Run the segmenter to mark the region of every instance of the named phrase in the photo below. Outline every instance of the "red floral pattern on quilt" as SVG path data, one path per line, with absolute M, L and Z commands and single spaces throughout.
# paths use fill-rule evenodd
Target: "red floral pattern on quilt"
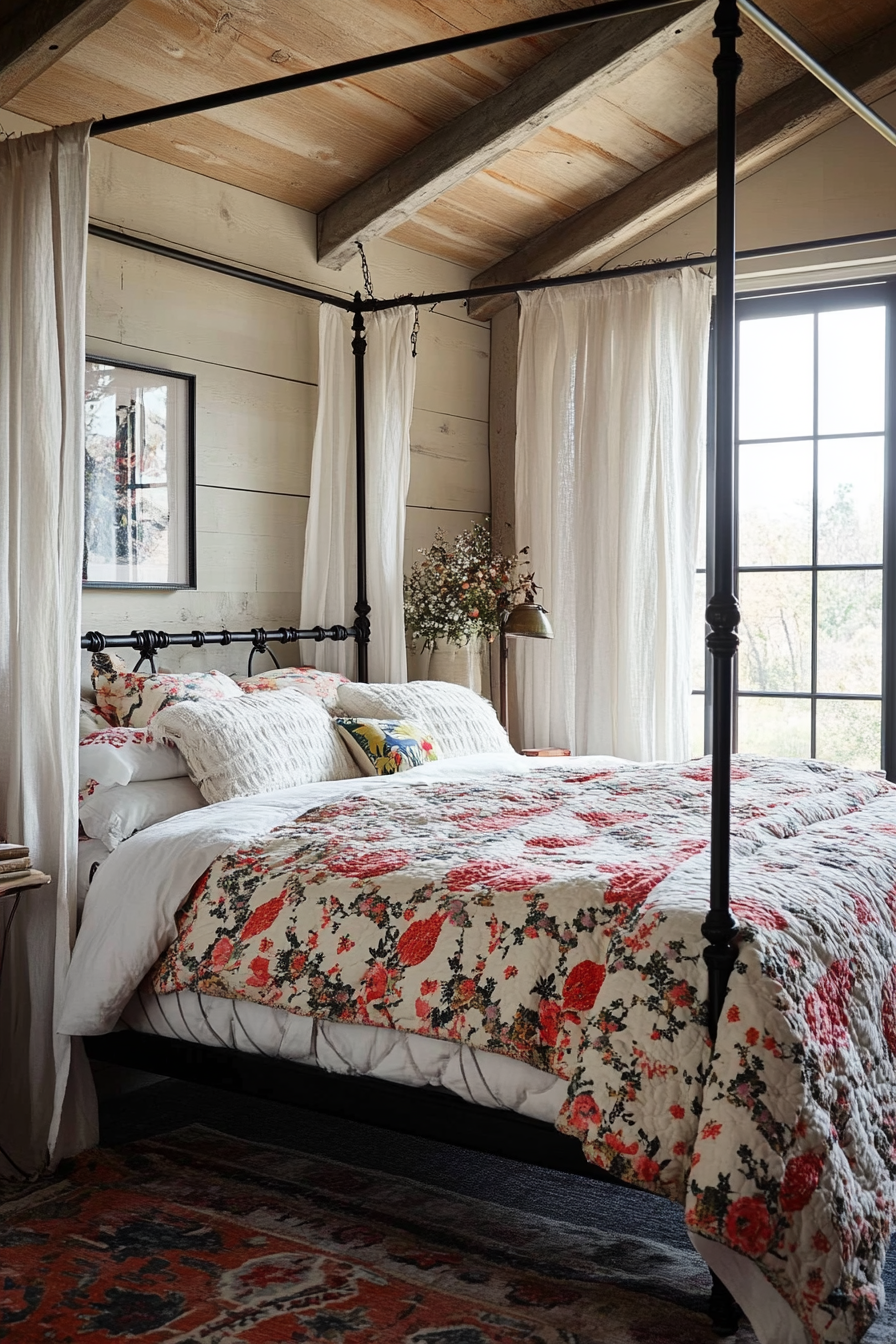
M 498 772 L 468 784 L 434 780 L 370 791 L 311 812 L 219 858 L 198 883 L 179 914 L 177 938 L 149 976 L 157 993 L 192 989 L 337 1021 L 380 1025 L 453 1040 L 513 1057 L 567 1080 L 568 1096 L 557 1125 L 580 1139 L 589 1159 L 619 1177 L 681 1201 L 689 1228 L 753 1258 L 806 1324 L 813 1341 L 857 1341 L 877 1312 L 883 1262 L 896 1203 L 896 791 L 880 777 L 821 764 L 739 758 L 733 783 L 731 888 L 743 936 L 714 1055 L 706 1034 L 702 923 L 707 903 L 710 772 L 706 765 L 626 766 L 594 773 L 565 764 L 525 777 Z

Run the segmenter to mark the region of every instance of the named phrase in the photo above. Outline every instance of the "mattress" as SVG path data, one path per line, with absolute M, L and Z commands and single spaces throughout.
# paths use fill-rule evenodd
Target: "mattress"
M 475 1105 L 508 1109 L 553 1125 L 566 1095 L 566 1083 L 525 1063 L 451 1042 L 373 1026 L 334 1023 L 302 1016 L 258 1004 L 218 998 L 188 991 L 163 995 L 141 989 L 126 1006 L 121 1021 L 135 1030 L 212 1046 L 220 1046 L 319 1067 L 339 1074 L 368 1076 L 417 1088 L 428 1085 L 443 1087 Z

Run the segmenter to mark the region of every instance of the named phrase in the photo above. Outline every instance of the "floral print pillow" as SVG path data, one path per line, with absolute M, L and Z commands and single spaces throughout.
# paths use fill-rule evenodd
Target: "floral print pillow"
M 95 702 L 84 697 L 80 698 L 79 731 L 79 742 L 95 733 L 109 728 L 114 722 L 109 710 L 101 711 Z
M 366 775 L 393 775 L 439 759 L 439 751 L 432 735 L 417 726 L 400 721 L 347 718 L 335 718 L 336 725 L 353 758 Z
M 246 693 L 292 689 L 322 701 L 327 710 L 335 710 L 337 693 L 340 685 L 348 684 L 349 679 L 341 674 L 321 671 L 312 667 L 290 668 L 274 670 L 247 678 L 237 678 L 236 683 Z
M 109 712 L 117 726 L 135 728 L 147 726 L 155 716 L 170 705 L 184 700 L 225 699 L 241 695 L 241 689 L 230 677 L 219 671 L 184 674 L 162 673 L 146 674 L 122 671 L 103 655 L 94 655 L 92 679 L 100 712 Z

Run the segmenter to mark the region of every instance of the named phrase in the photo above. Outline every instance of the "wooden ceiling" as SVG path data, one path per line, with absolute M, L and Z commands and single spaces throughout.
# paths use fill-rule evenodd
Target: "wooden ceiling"
M 556 245 L 580 224 L 603 216 L 639 187 L 669 179 L 676 165 L 694 161 L 715 123 L 711 5 L 691 3 L 638 18 L 657 29 L 636 62 L 612 66 L 597 91 L 582 78 L 519 131 L 460 157 L 450 144 L 456 129 L 476 122 L 475 108 L 507 89 L 504 99 L 563 78 L 577 46 L 627 20 L 494 47 L 132 130 L 109 137 L 125 147 L 316 213 L 338 234 L 343 225 L 366 237 L 381 232 L 413 247 L 496 274 L 514 274 L 515 259 L 552 240 L 546 273 L 581 266 L 590 250 Z M 86 16 L 82 31 L 64 42 L 47 70 L 17 76 L 18 89 L 3 105 L 50 125 L 115 115 L 577 5 L 577 0 L 325 0 L 91 0 L 57 6 Z M 765 9 L 818 57 L 876 96 L 896 88 L 896 0 L 766 0 Z M 810 78 L 745 19 L 740 107 L 774 119 L 782 107 L 805 140 L 844 114 L 809 91 Z M 0 0 L 0 37 L 5 8 L 10 25 L 28 8 L 18 0 Z M 591 258 L 618 247 L 618 236 L 594 234 Z M 792 137 L 764 152 L 773 158 L 793 145 Z M 365 185 L 380 174 L 378 206 Z M 425 181 L 429 162 L 437 163 L 433 182 Z M 685 192 L 678 214 L 695 203 Z M 494 103 L 477 116 L 480 129 Z M 417 195 L 404 189 L 412 176 Z M 34 11 L 58 7 L 47 0 Z M 334 243 L 330 263 L 341 260 Z

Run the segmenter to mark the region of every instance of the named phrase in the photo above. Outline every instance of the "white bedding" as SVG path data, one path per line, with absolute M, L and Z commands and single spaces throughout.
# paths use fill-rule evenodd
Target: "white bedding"
M 90 886 L 66 984 L 60 1029 L 74 1035 L 97 1035 L 113 1029 L 120 1020 L 137 1030 L 288 1058 L 346 1074 L 362 1073 L 415 1086 L 439 1084 L 481 1105 L 504 1106 L 553 1124 L 567 1091 L 563 1082 L 524 1063 L 452 1043 L 373 1027 L 324 1023 L 265 1006 L 186 993 L 161 996 L 135 993 L 143 978 L 175 936 L 175 915 L 193 884 L 217 857 L 230 848 L 316 807 L 357 791 L 413 788 L 425 779 L 468 779 L 496 768 L 526 773 L 557 762 L 504 755 L 461 758 L 433 763 L 388 779 L 371 778 L 308 786 L 218 804 L 178 816 L 131 837 L 107 857 Z M 752 1262 L 728 1249 L 692 1236 L 693 1244 L 737 1296 L 762 1344 L 808 1344 L 805 1329 Z M 576 762 L 599 766 L 614 758 L 598 757 Z

